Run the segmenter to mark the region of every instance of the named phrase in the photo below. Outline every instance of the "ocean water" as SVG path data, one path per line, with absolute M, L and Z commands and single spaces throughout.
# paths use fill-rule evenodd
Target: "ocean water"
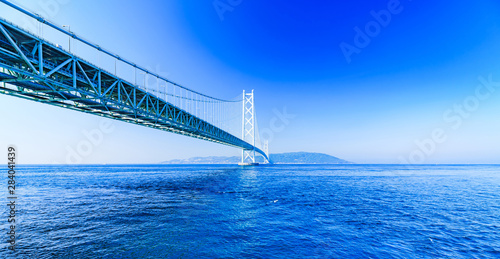
M 6 242 L 1 243 L 0 258 L 447 258 L 500 258 L 500 166 L 484 165 L 446 165 L 409 167 L 394 165 L 277 165 L 242 168 L 230 165 L 191 166 L 153 165 L 105 165 L 101 166 L 19 166 L 17 172 L 17 227 L 18 231 L 16 252 L 8 251 Z M 6 206 L 2 206 L 0 223 L 2 240 L 7 240 L 8 223 Z M 7 171 L 2 169 L 2 183 L 3 199 L 7 204 Z

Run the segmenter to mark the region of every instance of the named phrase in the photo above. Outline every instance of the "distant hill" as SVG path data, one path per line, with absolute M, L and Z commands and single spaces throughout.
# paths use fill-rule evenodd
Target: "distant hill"
M 298 152 L 292 152 L 290 153 L 270 154 L 270 158 L 273 163 L 278 164 L 351 164 L 351 162 L 332 156 L 325 154 L 320 153 Z M 162 164 L 237 164 L 242 159 L 238 156 L 227 157 L 225 156 L 212 156 L 208 157 L 195 157 L 187 159 L 178 159 L 166 161 L 162 162 Z M 263 163 L 263 158 L 259 155 L 256 159 L 259 163 Z

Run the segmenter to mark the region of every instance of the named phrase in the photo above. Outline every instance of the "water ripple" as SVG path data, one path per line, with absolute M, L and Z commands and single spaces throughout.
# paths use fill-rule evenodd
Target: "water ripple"
M 406 167 L 394 165 L 335 165 L 287 166 L 283 165 L 242 168 L 234 166 L 185 166 L 137 165 L 131 166 L 23 166 L 19 168 L 18 244 L 16 253 L 12 254 L 3 242 L 0 257 L 37 258 L 436 258 L 500 258 L 500 166 L 420 166 Z M 9 226 L 3 219 L 0 224 L 5 231 Z M 2 208 L 2 216 L 7 214 L 6 208 Z

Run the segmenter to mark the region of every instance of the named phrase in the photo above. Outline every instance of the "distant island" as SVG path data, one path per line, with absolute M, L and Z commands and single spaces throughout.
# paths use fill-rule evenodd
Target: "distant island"
M 289 152 L 291 153 L 270 154 L 270 158 L 272 163 L 279 164 L 351 164 L 353 163 L 330 155 L 320 153 L 300 152 Z M 233 156 L 229 157 L 225 156 L 210 156 L 208 157 L 195 157 L 187 159 L 177 159 L 161 162 L 163 164 L 237 164 L 242 158 L 238 156 Z M 256 159 L 258 163 L 263 163 L 263 159 L 260 155 Z

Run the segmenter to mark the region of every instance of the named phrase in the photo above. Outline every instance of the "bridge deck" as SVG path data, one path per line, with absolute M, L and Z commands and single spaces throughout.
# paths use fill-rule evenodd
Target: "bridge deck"
M 0 93 L 6 94 L 84 112 L 154 128 L 201 139 L 248 150 L 254 149 L 252 145 L 196 116 L 133 84 L 62 49 L 3 20 L 0 20 L 0 83 Z M 259 153 L 266 155 L 259 149 L 255 149 Z

